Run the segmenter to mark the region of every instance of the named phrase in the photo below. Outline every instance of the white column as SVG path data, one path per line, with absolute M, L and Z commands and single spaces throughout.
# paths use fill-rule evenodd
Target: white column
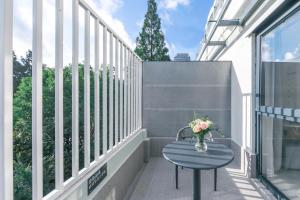
M 131 134 L 131 129 L 132 131 L 131 126 L 132 128 L 131 123 L 131 119 L 132 121 L 131 116 L 132 116 L 131 113 L 131 101 L 132 97 L 131 84 L 131 73 L 132 59 L 132 55 L 129 49 L 128 50 L 128 60 L 129 58 L 128 67 L 128 111 L 127 109 L 128 115 L 128 135 Z
M 119 42 L 117 38 L 115 40 L 115 103 L 115 124 L 115 145 L 119 144 L 118 143 L 119 133 Z
M 13 12 L 13 2 L 10 0 L 0 0 L 0 42 L 1 46 L 0 51 L 0 199 L 11 200 L 13 199 L 13 116 L 12 114 L 13 110 L 12 106 L 13 102 L 13 81 L 12 77 L 13 72 L 12 51 L 12 42 Z
M 113 115 L 114 117 L 113 109 L 114 105 L 113 96 L 114 92 L 113 94 L 113 34 L 114 33 L 110 32 L 110 55 L 109 72 L 109 148 L 110 150 L 113 146 L 113 119 L 114 121 Z
M 100 132 L 100 128 L 99 124 L 100 120 L 100 115 L 99 96 L 99 23 L 98 19 L 95 19 L 95 74 L 94 78 L 95 82 L 95 100 L 94 98 L 95 104 L 95 142 L 95 153 L 94 153 L 96 162 L 98 159 L 99 161 L 99 152 L 100 144 L 99 146 L 100 140 L 100 136 L 99 138 Z
M 42 49 L 42 11 L 43 5 L 41 0 L 33 0 L 33 34 L 32 57 L 32 197 L 34 200 L 38 200 L 42 199 L 43 195 L 43 140 L 43 134 L 42 125 L 43 121 L 42 108 Z
M 103 134 L 102 132 L 103 138 L 102 137 L 103 144 L 103 154 L 105 154 L 106 153 L 108 148 L 107 147 L 108 130 L 107 123 L 107 33 L 107 28 L 105 27 L 103 27 L 103 81 L 102 79 L 103 85 L 103 90 L 102 88 L 103 95 L 102 93 L 103 101 L 103 114 L 102 112 L 103 120 Z
M 78 18 L 79 8 L 79 4 L 78 0 L 73 0 L 72 17 L 72 51 L 72 176 L 75 177 L 78 175 L 79 167 L 79 88 L 78 67 L 78 63 L 79 47 L 78 42 L 79 44 L 79 25 Z
M 127 104 L 128 100 L 128 50 L 126 46 L 124 48 L 124 62 L 125 60 L 124 69 L 124 138 L 126 138 L 128 134 L 127 135 L 128 131 L 128 102 Z
M 144 62 L 140 61 L 140 79 L 139 77 L 140 83 L 140 98 L 139 96 L 140 100 L 140 109 L 139 114 L 140 112 L 140 119 L 139 128 L 142 128 L 143 111 L 143 63 Z
M 64 121 L 63 116 L 64 112 L 63 107 L 63 0 L 56 0 L 56 13 L 55 44 L 55 186 L 58 190 L 62 189 L 64 180 L 64 134 L 63 130 L 64 126 Z
M 85 34 L 84 57 L 85 55 L 84 62 L 84 164 L 85 168 L 88 168 L 90 164 L 90 13 L 87 9 L 85 12 Z
M 124 100 L 123 96 L 124 92 L 124 87 L 123 89 L 124 81 L 124 76 L 123 78 L 124 72 L 124 60 L 123 55 L 124 57 L 123 48 L 123 44 L 120 40 L 120 125 L 119 129 L 120 135 L 120 141 L 122 141 L 124 137 L 124 128 L 123 123 L 124 115 L 123 117 Z
M 131 76 L 130 81 L 130 86 L 131 94 L 130 109 L 131 117 L 130 121 L 131 123 L 130 128 L 131 126 L 130 133 L 133 133 L 134 129 L 134 53 L 131 52 L 131 67 L 130 78 Z

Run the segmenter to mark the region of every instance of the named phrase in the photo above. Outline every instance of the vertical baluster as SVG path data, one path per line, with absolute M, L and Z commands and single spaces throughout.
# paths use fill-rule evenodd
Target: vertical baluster
M 131 55 L 131 62 L 130 81 L 131 87 L 130 85 L 131 95 L 130 106 L 131 118 L 130 123 L 131 121 L 131 129 L 130 133 L 133 133 L 134 129 L 134 54 L 131 52 L 130 51 Z
M 13 20 L 13 2 L 10 0 L 0 0 L 0 42 L 1 46 L 0 51 L 0 178 L 0 199 L 13 200 L 13 129 L 13 118 L 12 114 L 13 110 L 12 106 L 13 102 L 13 81 L 12 77 L 13 71 L 12 52 Z
M 139 123 L 141 129 L 142 127 L 143 111 L 143 63 L 144 62 L 140 61 L 140 80 L 139 78 L 140 82 L 140 125 Z
M 128 57 L 129 61 L 128 66 L 128 135 L 131 134 L 131 98 L 132 100 L 131 95 L 131 71 L 132 59 L 130 50 L 128 48 Z
M 99 142 L 100 128 L 99 124 L 100 120 L 100 115 L 99 96 L 99 22 L 97 18 L 95 20 L 95 50 L 94 48 L 95 54 L 95 74 L 94 78 L 95 82 L 95 89 L 94 87 L 95 92 L 95 96 L 94 100 L 95 104 L 95 135 L 94 142 L 95 146 L 94 150 L 95 160 L 98 161 L 99 159 L 99 154 L 100 144 L 99 146 L 100 140 Z
M 103 147 L 103 154 L 105 154 L 106 153 L 108 148 L 107 145 L 108 131 L 109 131 L 107 125 L 107 37 L 108 31 L 107 33 L 107 29 L 104 25 L 103 30 L 103 81 L 102 79 L 103 85 L 102 95 L 103 101 L 103 114 L 102 112 L 103 120 L 103 131 L 102 135 Z
M 72 176 L 75 177 L 78 175 L 79 167 L 79 86 L 78 69 L 79 41 L 79 21 L 78 23 L 79 4 L 78 0 L 73 0 L 72 23 L 72 78 Z
M 110 55 L 109 72 L 109 148 L 110 150 L 113 146 L 113 125 L 114 121 L 113 117 L 114 115 L 113 110 L 114 106 L 113 95 L 114 95 L 113 90 L 114 89 L 113 86 L 113 34 L 114 33 L 110 32 Z
M 124 85 L 124 80 L 123 76 L 124 72 L 124 60 L 123 55 L 124 57 L 123 48 L 123 44 L 120 40 L 120 119 L 120 126 L 119 130 L 120 134 L 120 143 L 123 140 L 124 136 L 124 128 L 123 124 L 124 116 L 123 117 L 124 100 L 123 96 L 124 92 L 123 83 Z
M 89 10 L 85 10 L 85 35 L 84 56 L 84 164 L 85 168 L 89 167 L 90 163 L 90 14 Z
M 114 101 L 115 107 L 115 145 L 119 144 L 118 143 L 119 133 L 119 43 L 117 38 L 115 38 L 115 103 Z
M 56 0 L 56 11 L 55 29 L 56 27 L 55 34 L 55 186 L 58 190 L 62 189 L 64 180 L 64 161 L 63 163 L 64 155 L 64 147 L 63 143 L 64 137 L 63 131 L 64 125 L 63 112 L 64 114 L 63 107 L 63 0 Z
M 43 196 L 43 144 L 42 146 L 43 139 L 42 132 L 43 134 L 42 125 L 43 121 L 42 117 L 42 48 L 42 25 L 43 27 L 42 18 L 42 11 L 43 5 L 41 0 L 33 0 L 33 34 L 32 57 L 32 188 L 33 186 L 32 195 L 33 200 L 40 200 Z
M 126 138 L 128 134 L 128 51 L 125 45 L 124 50 L 124 57 L 125 61 L 124 70 L 124 138 Z

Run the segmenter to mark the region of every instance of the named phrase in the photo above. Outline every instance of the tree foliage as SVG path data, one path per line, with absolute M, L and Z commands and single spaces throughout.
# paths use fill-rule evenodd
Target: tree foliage
M 24 200 L 31 199 L 32 191 L 32 83 L 31 66 L 32 55 L 30 50 L 26 57 L 18 61 L 17 57 L 14 53 L 14 75 L 15 89 L 13 103 L 13 109 L 14 115 L 13 120 L 14 130 L 13 128 L 14 140 L 14 198 Z M 44 196 L 55 188 L 55 70 L 44 65 L 43 68 L 43 138 L 43 180 Z M 72 174 L 72 70 L 71 65 L 64 67 L 63 76 L 63 88 L 64 95 L 63 99 L 64 115 L 64 177 L 66 181 Z M 79 145 L 80 168 L 83 168 L 84 156 L 84 78 L 84 73 L 83 64 L 78 66 L 79 72 Z M 91 144 L 95 143 L 94 142 L 94 79 L 94 73 L 92 69 L 90 71 L 90 114 Z M 94 158 L 94 146 L 91 145 L 91 160 Z
M 148 6 L 147 13 L 146 13 L 142 30 L 136 40 L 136 47 L 135 52 L 145 61 L 170 61 L 170 58 L 168 52 L 169 51 L 167 47 L 166 46 L 164 35 L 161 29 L 161 21 L 157 13 L 157 5 L 155 1 L 156 0 L 148 0 Z

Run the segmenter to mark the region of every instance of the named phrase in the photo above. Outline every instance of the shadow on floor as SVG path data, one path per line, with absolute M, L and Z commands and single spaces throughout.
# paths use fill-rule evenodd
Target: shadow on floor
M 143 172 L 137 183 L 137 184 L 129 200 L 192 200 L 192 170 L 188 169 L 179 170 L 179 189 L 175 190 L 175 169 L 174 165 L 160 157 L 153 157 L 145 167 Z M 202 200 L 260 200 L 264 199 L 261 194 L 247 177 L 246 178 L 234 163 L 233 163 L 223 168 L 218 169 L 218 185 L 217 192 L 213 191 L 213 170 L 201 171 L 201 194 Z

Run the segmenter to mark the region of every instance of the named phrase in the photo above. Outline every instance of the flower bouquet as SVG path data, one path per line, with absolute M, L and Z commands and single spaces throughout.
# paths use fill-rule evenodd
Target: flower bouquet
M 207 118 L 198 118 L 194 117 L 196 118 L 188 124 L 191 128 L 193 132 L 194 137 L 196 138 L 195 149 L 199 152 L 203 152 L 207 151 L 207 145 L 205 142 L 205 137 L 208 133 L 211 137 L 211 135 L 210 131 L 213 129 L 214 123 Z

